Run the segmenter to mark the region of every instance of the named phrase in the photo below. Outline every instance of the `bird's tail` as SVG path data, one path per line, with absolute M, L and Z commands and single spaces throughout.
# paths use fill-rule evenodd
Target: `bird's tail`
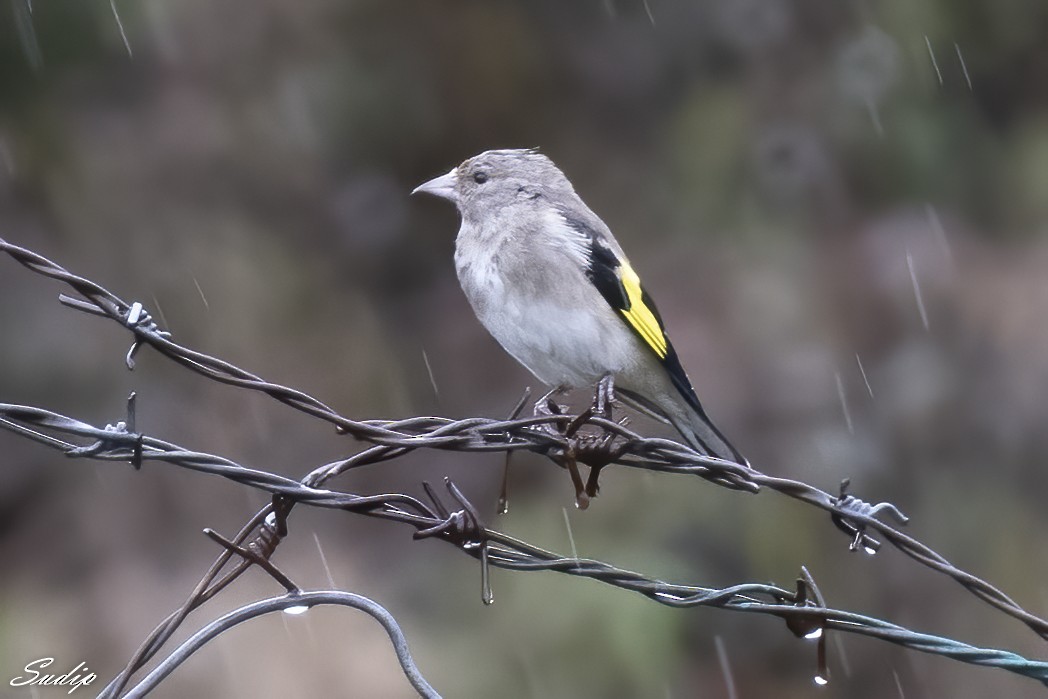
M 708 417 L 704 411 L 689 409 L 683 416 L 669 416 L 670 421 L 686 440 L 691 447 L 707 455 L 749 467 L 748 461 L 719 430 Z
M 690 446 L 703 454 L 749 467 L 749 463 L 744 457 L 712 422 L 692 392 L 690 396 L 675 392 L 657 404 L 636 393 L 619 388 L 618 393 L 635 407 L 669 422 L 678 430 Z

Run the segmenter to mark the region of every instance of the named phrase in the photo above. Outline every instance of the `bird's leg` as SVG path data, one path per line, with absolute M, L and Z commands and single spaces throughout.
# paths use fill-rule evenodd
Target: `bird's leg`
M 614 385 L 614 377 L 612 373 L 608 371 L 600 380 L 597 385 L 593 403 L 594 413 L 599 416 L 609 420 L 612 418 L 612 409 L 615 402 Z
M 613 408 L 616 401 L 614 390 L 614 375 L 609 371 L 600 380 L 597 385 L 591 413 L 608 420 L 612 420 Z M 596 497 L 599 491 L 599 476 L 603 468 L 607 463 L 590 464 L 590 471 L 585 488 L 586 495 L 590 498 Z M 609 453 L 616 436 L 614 432 L 605 431 L 603 437 L 593 436 L 598 440 L 594 445 L 596 450 Z

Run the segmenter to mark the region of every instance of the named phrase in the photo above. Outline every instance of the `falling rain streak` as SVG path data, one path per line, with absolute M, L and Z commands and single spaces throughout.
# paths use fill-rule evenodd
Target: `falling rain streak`
M 116 0 L 110 0 L 111 9 L 129 58 L 133 58 L 132 50 L 122 22 L 116 6 Z
M 924 37 L 928 52 L 937 77 L 940 86 L 943 86 L 943 77 L 936 59 L 929 37 L 925 34 Z
M 643 5 L 650 23 L 654 27 L 656 24 L 649 2 L 649 0 L 643 0 Z
M 839 663 L 846 677 L 850 678 L 852 675 L 850 664 L 841 634 L 832 634 L 832 637 L 835 642 Z
M 835 378 L 837 390 L 843 413 L 849 433 L 854 434 L 854 428 L 848 405 L 844 387 L 840 372 L 835 372 Z
M 422 355 L 425 367 L 427 371 L 428 377 L 434 392 L 435 398 L 439 401 L 440 396 L 439 391 L 431 365 L 425 347 L 422 350 Z
M 959 45 L 955 42 L 954 44 L 957 57 L 962 69 L 963 74 L 969 90 L 972 91 L 972 82 Z
M 737 699 L 737 692 L 733 674 L 724 642 L 720 635 L 716 635 L 714 639 L 717 652 L 718 659 L 726 685 L 727 695 L 729 699 Z
M 581 570 L 581 566 L 579 564 L 579 559 L 568 513 L 566 508 L 562 507 L 562 511 L 567 531 L 568 538 L 573 558 L 576 562 L 576 568 Z
M 880 116 L 879 109 L 875 100 L 869 97 L 866 101 L 867 109 L 876 134 L 879 137 L 884 137 L 884 128 Z
M 314 530 L 313 535 L 320 558 L 326 574 L 328 583 L 332 589 L 338 589 L 336 584 L 327 559 L 318 536 Z
M 153 302 L 161 322 L 161 327 L 165 328 L 169 328 L 171 327 L 165 315 L 155 294 L 151 294 L 151 298 Z
M 856 353 L 855 357 L 858 367 L 866 388 L 871 398 L 874 398 L 874 393 L 871 385 L 869 381 L 860 357 L 858 353 Z
M 210 312 L 210 306 L 208 301 L 197 278 L 193 275 L 193 281 L 195 286 L 206 309 Z
M 908 250 L 906 254 L 906 259 L 916 301 L 921 319 L 925 330 L 930 330 L 928 317 L 920 288 L 915 271 L 912 255 Z
M 899 675 L 897 671 L 893 669 L 892 672 L 899 695 L 900 699 L 905 699 L 905 694 Z
M 12 9 L 19 38 L 23 52 L 32 69 L 37 70 L 42 68 L 43 60 L 32 17 L 32 5 L 26 0 L 11 0 Z

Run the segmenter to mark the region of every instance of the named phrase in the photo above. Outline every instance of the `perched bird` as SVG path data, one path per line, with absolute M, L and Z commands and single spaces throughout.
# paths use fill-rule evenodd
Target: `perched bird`
M 462 219 L 456 242 L 455 261 L 459 282 L 479 320 L 504 349 L 549 387 L 564 389 L 592 386 L 610 372 L 617 393 L 633 405 L 671 422 L 691 446 L 704 454 L 742 464 L 748 463 L 707 417 L 668 337 L 658 311 L 609 228 L 580 198 L 567 178 L 549 158 L 533 149 L 490 150 L 467 160 L 449 172 L 423 184 L 414 190 L 454 201 Z

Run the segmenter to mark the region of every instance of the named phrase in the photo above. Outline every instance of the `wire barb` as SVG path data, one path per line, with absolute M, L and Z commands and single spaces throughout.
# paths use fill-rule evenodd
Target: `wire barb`
M 858 515 L 868 519 L 874 519 L 882 512 L 886 512 L 900 524 L 905 525 L 910 521 L 895 505 L 887 502 L 871 505 L 849 494 L 850 479 L 844 478 L 841 483 L 839 494 L 836 503 L 837 510 L 831 513 L 831 519 L 836 526 L 853 538 L 848 549 L 855 552 L 861 548 L 869 554 L 875 554 L 881 547 L 881 542 L 866 533 L 867 524 L 853 516 Z
M 142 435 L 136 432 L 136 392 L 131 392 L 127 400 L 126 409 L 126 419 L 113 424 L 106 424 L 102 435 L 91 444 L 72 448 L 66 451 L 66 456 L 72 458 L 91 457 L 103 452 L 111 452 L 129 448 L 129 461 L 135 470 L 140 470 L 142 463 Z M 76 421 L 69 421 L 71 424 Z
M 298 594 L 302 589 L 268 559 L 271 551 L 266 552 L 264 548 L 252 544 L 247 547 L 241 546 L 227 539 L 212 529 L 205 528 L 203 533 L 226 549 L 238 555 L 243 559 L 262 568 L 284 587 L 288 594 Z
M 797 637 L 817 641 L 817 665 L 816 682 L 821 685 L 827 684 L 830 678 L 826 648 L 827 639 L 826 628 L 826 620 L 817 616 L 808 617 L 787 617 L 785 621 L 787 626 Z M 800 577 L 796 581 L 797 586 L 793 605 L 799 608 L 816 609 L 825 609 L 826 605 L 823 597 L 811 574 L 806 567 L 802 565 Z

